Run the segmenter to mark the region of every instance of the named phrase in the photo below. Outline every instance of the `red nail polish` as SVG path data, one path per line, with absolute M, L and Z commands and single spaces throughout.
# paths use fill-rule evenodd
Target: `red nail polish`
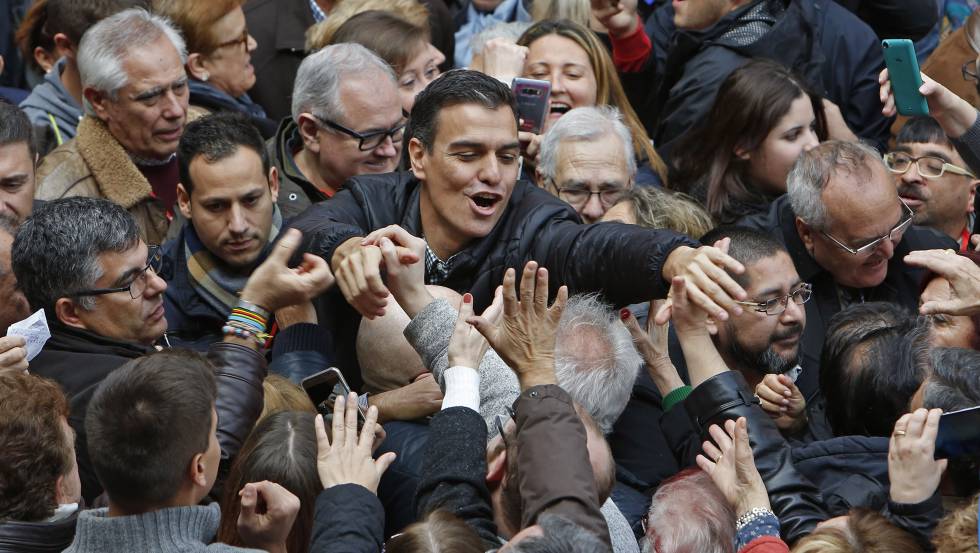
M 621 320 L 625 321 L 628 320 L 631 315 L 631 311 L 627 308 L 622 308 L 620 311 Z

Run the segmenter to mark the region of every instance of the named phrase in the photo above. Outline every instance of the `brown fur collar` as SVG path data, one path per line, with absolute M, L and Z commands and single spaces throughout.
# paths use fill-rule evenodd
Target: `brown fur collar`
M 151 185 L 138 169 L 120 143 L 112 136 L 103 122 L 94 117 L 86 115 L 79 124 L 77 134 L 75 139 L 78 151 L 88 166 L 104 197 L 128 209 L 151 196 L 152 190 Z

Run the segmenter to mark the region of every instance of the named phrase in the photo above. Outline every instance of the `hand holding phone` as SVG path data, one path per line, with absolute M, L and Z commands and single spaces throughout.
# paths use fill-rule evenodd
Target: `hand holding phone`
M 518 130 L 535 134 L 541 134 L 546 119 L 549 113 L 551 84 L 547 81 L 521 78 L 515 78 L 512 85 L 512 90 L 517 102 L 518 113 L 521 123 Z
M 897 110 L 902 115 L 912 116 L 929 115 L 929 109 L 926 99 L 919 91 L 923 82 L 912 42 L 907 39 L 887 39 L 882 42 L 883 54 L 888 71 Z
M 947 461 L 933 458 L 939 455 L 939 451 L 933 452 L 933 448 L 938 445 L 937 435 L 942 411 L 938 409 L 919 409 L 914 412 L 903 415 L 896 423 L 889 443 L 888 468 L 890 487 L 889 494 L 893 502 L 907 504 L 915 504 L 924 501 L 933 495 L 938 486 Z
M 327 418 L 332 417 L 335 401 L 338 396 L 347 397 L 351 390 L 339 369 L 331 367 L 303 379 L 302 386 L 318 411 Z M 367 415 L 358 404 L 357 408 L 358 424 L 362 425 Z

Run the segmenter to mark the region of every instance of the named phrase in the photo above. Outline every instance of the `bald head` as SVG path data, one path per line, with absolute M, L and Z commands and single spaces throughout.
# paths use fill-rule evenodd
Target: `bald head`
M 366 391 L 370 393 L 378 393 L 402 387 L 410 383 L 421 374 L 430 371 L 423 364 L 421 359 L 414 349 L 405 338 L 403 333 L 410 320 L 408 316 L 396 302 L 390 302 L 384 316 L 372 320 L 362 319 L 357 336 L 356 345 L 357 356 L 361 369 Z M 461 300 L 461 295 L 450 289 L 439 286 L 426 286 L 435 299 L 444 299 L 454 306 L 458 306 Z

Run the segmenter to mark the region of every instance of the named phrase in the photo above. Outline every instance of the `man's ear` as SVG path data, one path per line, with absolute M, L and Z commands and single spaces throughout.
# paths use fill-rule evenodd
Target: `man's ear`
M 426 179 L 426 175 L 424 159 L 426 154 L 426 149 L 419 139 L 413 137 L 408 144 L 408 150 L 411 167 L 413 173 L 417 179 L 422 180 Z
M 980 180 L 971 180 L 969 184 L 969 193 L 967 197 L 966 208 L 966 213 L 971 213 L 975 212 L 975 207 L 974 203 L 975 199 L 975 194 L 977 190 L 978 185 L 980 185 Z
M 107 94 L 90 87 L 86 87 L 83 91 L 83 97 L 89 102 L 98 118 L 104 121 L 107 119 L 109 104 L 112 101 Z
M 57 300 L 55 306 L 55 313 L 58 320 L 68 326 L 83 329 L 87 329 L 82 319 L 79 315 L 81 308 L 71 299 L 63 297 Z
M 268 178 L 269 187 L 271 196 L 273 203 L 277 202 L 280 189 L 280 184 L 278 172 L 277 168 L 275 166 L 271 166 L 269 171 Z
M 320 128 L 313 116 L 307 113 L 301 113 L 297 125 L 301 137 L 305 148 L 314 153 L 319 153 L 320 147 L 317 137 Z
M 202 487 L 207 487 L 209 484 L 207 476 L 207 470 L 205 456 L 203 452 L 194 455 L 188 469 L 191 480 L 195 486 Z
M 190 195 L 186 190 L 182 183 L 178 183 L 177 188 L 177 201 L 179 209 L 182 215 L 188 220 L 192 220 L 191 203 Z
M 507 454 L 506 447 L 503 447 L 498 455 L 489 462 L 487 471 L 486 482 L 492 484 L 499 485 L 507 475 Z M 491 486 L 492 488 L 497 486 Z
M 813 235 L 813 231 L 801 217 L 795 217 L 795 224 L 798 234 L 808 253 L 812 256 L 814 239 Z
M 62 55 L 74 59 L 76 56 L 76 50 L 75 46 L 65 33 L 56 33 L 52 39 L 55 47 Z

